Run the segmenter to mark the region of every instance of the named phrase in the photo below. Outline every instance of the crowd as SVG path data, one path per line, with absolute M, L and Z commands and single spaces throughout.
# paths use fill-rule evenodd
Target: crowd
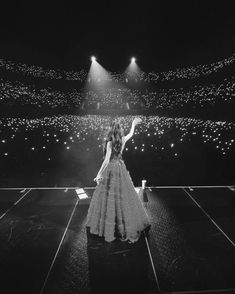
M 234 102 L 235 92 L 235 77 L 228 79 L 224 79 L 220 84 L 210 84 L 206 86 L 198 85 L 188 88 L 176 88 L 152 90 L 144 89 L 133 89 L 121 87 L 117 88 L 106 88 L 98 90 L 90 89 L 71 89 L 67 91 L 57 90 L 50 87 L 44 88 L 39 88 L 34 85 L 28 85 L 18 81 L 8 81 L 0 78 L 0 102 L 2 109 L 8 105 L 15 107 L 30 105 L 38 108 L 45 107 L 52 109 L 60 108 L 61 109 L 88 109 L 92 106 L 97 109 L 129 109 L 130 111 L 134 109 L 147 110 L 172 109 L 187 108 L 187 109 L 195 107 L 199 109 L 205 106 L 221 106 L 222 104 L 230 107 L 230 104 Z
M 56 158 L 55 150 L 51 147 L 56 145 L 63 149 L 67 152 L 71 149 L 75 150 L 78 146 L 82 146 L 88 151 L 93 148 L 102 148 L 102 140 L 109 124 L 114 117 L 108 116 L 89 115 L 81 116 L 66 115 L 32 119 L 10 118 L 0 118 L 1 139 L 0 144 L 0 160 L 9 158 L 14 155 L 21 156 L 18 149 L 24 150 L 23 154 L 33 153 L 36 158 L 40 153 L 45 155 L 44 160 L 51 160 Z M 235 123 L 222 121 L 206 121 L 181 117 L 177 118 L 154 116 L 142 116 L 143 123 L 136 128 L 135 135 L 126 148 L 126 151 L 134 151 L 143 152 L 151 150 L 156 152 L 158 156 L 165 152 L 169 158 L 184 157 L 184 143 L 194 140 L 198 145 L 209 144 L 219 156 L 225 157 L 231 155 L 234 144 Z M 126 134 L 130 129 L 133 116 L 132 115 L 119 117 L 123 127 Z M 96 144 L 90 144 L 91 140 L 97 140 Z M 49 149 L 51 152 L 44 152 Z
M 203 64 L 195 66 L 178 68 L 172 70 L 160 72 L 141 72 L 137 75 L 135 75 L 135 79 L 146 82 L 167 81 L 171 81 L 179 79 L 193 79 L 197 78 L 201 76 L 206 76 L 217 72 L 230 65 L 234 63 L 235 59 L 235 53 L 229 57 L 219 61 L 214 62 L 210 64 Z M 73 70 L 68 71 L 64 70 L 50 69 L 46 69 L 42 67 L 33 65 L 27 65 L 23 63 L 18 63 L 2 59 L 0 59 L 0 69 L 22 74 L 28 76 L 32 76 L 36 78 L 56 79 L 57 80 L 63 79 L 67 80 L 86 81 L 88 76 L 88 71 L 84 70 L 77 71 Z M 125 82 L 130 77 L 125 73 L 121 73 L 123 74 L 113 72 L 110 78 L 119 82 Z
M 179 173 L 177 169 L 185 166 L 190 159 L 196 166 L 200 160 L 203 165 L 209 157 L 213 158 L 208 174 L 213 173 L 213 164 L 218 160 L 225 161 L 234 158 L 235 123 L 233 119 L 229 119 L 229 112 L 233 113 L 235 90 L 235 77 L 224 78 L 219 82 L 189 85 L 181 88 L 159 87 L 146 86 L 136 87 L 126 84 L 119 83 L 133 78 L 137 81 L 163 81 L 179 79 L 193 79 L 197 77 L 208 75 L 234 63 L 235 56 L 207 65 L 177 69 L 172 71 L 156 73 L 147 73 L 141 72 L 135 77 L 125 74 L 111 73 L 112 82 L 103 87 L 90 83 L 86 71 L 45 70 L 44 68 L 0 60 L 0 69 L 21 74 L 21 79 L 1 75 L 0 82 L 0 172 L 5 172 L 9 167 L 10 173 L 18 166 L 22 167 L 31 163 L 30 172 L 37 161 L 37 168 L 46 167 L 48 163 L 55 163 L 59 160 L 66 157 L 69 172 L 73 163 L 80 169 L 80 176 L 86 176 L 80 166 L 86 165 L 90 155 L 99 152 L 99 159 L 102 154 L 102 140 L 109 124 L 113 118 L 112 114 L 118 115 L 126 134 L 130 129 L 136 108 L 143 121 L 136 129 L 135 135 L 125 147 L 125 153 L 131 158 L 133 154 L 144 161 L 159 159 L 158 166 L 159 177 L 166 178 L 170 172 L 175 167 L 175 173 L 170 180 L 177 179 Z M 58 80 L 71 80 L 87 82 L 83 88 L 78 85 L 72 84 L 60 87 L 51 81 L 43 84 L 39 83 L 39 77 Z M 218 119 L 211 119 L 207 114 L 217 111 L 224 110 L 226 114 Z M 23 75 L 36 77 L 36 79 L 22 79 Z M 109 110 L 108 115 L 100 115 L 102 110 Z M 151 175 L 155 181 L 155 169 Z M 199 169 L 191 177 L 198 176 Z M 147 166 L 154 168 L 152 162 Z M 92 115 L 92 108 L 97 111 Z M 196 115 L 191 115 L 194 108 Z M 166 163 L 172 166 L 167 169 Z M 187 169 L 183 175 L 187 177 Z M 207 116 L 202 116 L 203 110 Z M 94 168 L 91 164 L 88 169 Z M 162 163 L 161 173 L 159 170 Z M 85 110 L 80 113 L 76 111 Z M 205 158 L 201 159 L 203 153 Z

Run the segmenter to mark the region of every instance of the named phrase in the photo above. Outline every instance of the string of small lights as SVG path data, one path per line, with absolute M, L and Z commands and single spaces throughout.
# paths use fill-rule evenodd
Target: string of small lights
M 126 88 L 104 88 L 99 91 L 72 89 L 68 91 L 55 90 L 50 87 L 38 89 L 33 85 L 27 85 L 18 81 L 7 81 L 0 78 L 0 101 L 6 105 L 9 102 L 13 101 L 14 106 L 34 105 L 39 108 L 43 106 L 51 108 L 62 107 L 67 108 L 82 107 L 83 103 L 89 106 L 99 103 L 99 107 L 110 109 L 114 106 L 123 109 L 126 107 L 126 103 L 144 109 L 152 109 L 157 108 L 168 109 L 172 109 L 176 107 L 186 107 L 189 105 L 201 108 L 208 105 L 221 105 L 221 102 L 229 106 L 229 103 L 234 101 L 235 93 L 235 77 L 231 77 L 230 79 L 224 79 L 220 84 L 211 84 L 206 86 L 198 85 L 192 87 L 188 89 L 181 88 L 179 89 L 159 89 L 154 91 L 146 89 L 141 90 Z
M 0 146 L 0 157 L 8 158 L 13 154 L 17 154 L 19 148 L 34 154 L 35 158 L 39 153 L 44 154 L 47 160 L 53 160 L 54 148 L 58 146 L 68 152 L 77 148 L 78 144 L 84 146 L 88 152 L 93 148 L 102 148 L 102 141 L 105 131 L 113 117 L 107 116 L 91 115 L 81 116 L 65 115 L 63 116 L 57 116 L 31 119 L 13 118 L 0 118 L 1 137 Z M 176 157 L 183 156 L 183 145 L 192 140 L 196 140 L 201 145 L 206 144 L 212 146 L 219 156 L 225 157 L 231 153 L 234 147 L 234 137 L 235 123 L 231 122 L 221 121 L 201 120 L 183 117 L 175 118 L 155 116 L 140 116 L 143 122 L 136 128 L 135 135 L 128 145 L 125 149 L 127 151 L 145 152 L 150 150 L 159 153 L 166 152 L 171 157 Z M 119 117 L 126 134 L 129 130 L 134 116 L 129 115 Z M 90 144 L 91 140 L 98 140 L 97 144 Z
M 151 72 L 147 73 L 143 72 L 136 74 L 134 78 L 143 81 L 147 82 L 162 81 L 172 81 L 178 79 L 193 79 L 197 78 L 201 76 L 206 76 L 219 71 L 228 66 L 234 63 L 235 59 L 235 54 L 229 57 L 219 61 L 214 62 L 210 64 L 206 64 L 188 67 L 178 68 L 172 70 L 160 72 Z M 32 76 L 38 78 L 54 79 L 58 80 L 63 79 L 68 80 L 87 81 L 88 72 L 84 70 L 77 71 L 73 70 L 68 71 L 56 69 L 46 69 L 40 66 L 33 65 L 29 65 L 22 63 L 18 63 L 8 60 L 0 59 L 0 68 L 9 71 L 23 74 L 26 76 Z M 120 74 L 120 73 L 113 72 L 111 76 L 112 79 L 121 82 L 125 82 L 127 78 L 132 78 L 125 73 Z

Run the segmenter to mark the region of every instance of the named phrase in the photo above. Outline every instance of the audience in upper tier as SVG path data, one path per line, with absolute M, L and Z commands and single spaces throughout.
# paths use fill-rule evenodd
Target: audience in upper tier
M 230 65 L 234 63 L 235 59 L 235 54 L 229 57 L 219 61 L 208 64 L 194 66 L 188 67 L 177 68 L 172 70 L 161 72 L 148 72 L 150 73 L 140 72 L 135 78 L 141 81 L 149 82 L 161 80 L 159 81 L 171 81 L 179 79 L 193 79 L 197 78 L 201 76 L 206 76 L 217 72 L 221 70 L 225 67 Z M 16 63 L 2 59 L 0 59 L 0 69 L 5 69 L 5 70 L 23 74 L 29 76 L 51 79 L 61 79 L 72 80 L 85 81 L 87 80 L 88 72 L 84 70 L 76 71 L 72 70 L 70 71 L 50 69 L 44 69 L 43 67 L 32 65 L 28 65 L 20 63 Z M 124 74 L 112 73 L 112 79 L 116 80 L 120 82 L 125 82 L 127 77 L 125 73 Z
M 44 88 L 39 88 L 34 85 L 30 85 L 24 84 L 18 81 L 9 81 L 2 79 L 0 81 L 0 103 L 3 108 L 8 105 L 15 106 L 21 106 L 32 105 L 40 108 L 42 107 L 50 109 L 54 109 L 58 108 L 66 110 L 77 108 L 87 110 L 90 108 L 101 110 L 106 109 L 130 110 L 130 114 L 133 109 L 146 110 L 162 109 L 167 110 L 186 108 L 189 112 L 189 107 L 195 107 L 199 110 L 205 106 L 219 106 L 224 105 L 230 107 L 230 104 L 233 103 L 235 95 L 235 77 L 228 79 L 224 79 L 222 83 L 216 84 L 210 84 L 206 86 L 198 85 L 189 88 L 148 90 L 144 89 L 117 88 L 105 88 L 98 91 L 94 89 L 87 90 L 77 89 L 71 89 L 67 91 L 57 90 L 50 87 Z

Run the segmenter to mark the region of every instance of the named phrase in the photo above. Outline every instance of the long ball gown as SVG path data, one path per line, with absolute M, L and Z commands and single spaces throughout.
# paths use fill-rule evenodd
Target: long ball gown
M 86 225 L 90 230 L 90 234 L 95 234 L 104 237 L 106 242 L 111 242 L 117 238 L 123 241 L 136 242 L 145 228 L 150 227 L 150 222 L 146 211 L 141 200 L 136 191 L 129 173 L 122 158 L 122 152 L 115 154 L 112 151 L 109 162 L 102 175 L 103 179 L 96 187 L 93 194 L 88 211 Z

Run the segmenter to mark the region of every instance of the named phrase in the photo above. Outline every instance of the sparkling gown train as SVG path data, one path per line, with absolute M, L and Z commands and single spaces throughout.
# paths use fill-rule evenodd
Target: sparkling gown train
M 90 233 L 99 235 L 100 236 L 104 236 L 106 242 L 110 242 L 118 238 L 123 241 L 136 242 L 145 228 L 150 226 L 150 222 L 146 211 L 135 189 L 129 173 L 122 158 L 122 154 L 120 153 L 116 155 L 112 153 L 109 162 L 102 175 L 103 179 L 97 186 L 93 194 L 88 211 L 86 225 L 90 229 Z

